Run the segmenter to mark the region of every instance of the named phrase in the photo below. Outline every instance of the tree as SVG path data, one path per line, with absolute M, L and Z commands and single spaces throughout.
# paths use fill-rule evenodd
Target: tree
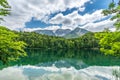
M 7 1 L 5 0 L 0 0 L 0 20 L 4 21 L 3 20 L 3 16 L 8 16 L 6 15 L 10 14 L 10 7 Z
M 17 39 L 19 36 L 19 35 L 8 29 L 2 26 L 0 26 L 0 61 L 1 61 L 5 64 L 11 60 L 16 60 L 20 58 L 18 57 L 25 56 L 26 56 L 26 51 L 25 53 L 24 49 L 26 45 L 27 44 L 22 41 L 20 41 Z M 7 1 L 5 0 L 0 0 L 0 22 L 2 20 L 3 22 L 3 17 L 9 15 L 10 13 L 10 7 Z
M 110 32 L 109 28 L 104 28 L 104 31 L 102 32 Z
M 115 25 L 116 29 L 116 31 L 119 31 L 120 29 L 120 0 L 119 1 L 117 6 L 114 2 L 114 0 L 111 1 L 113 2 L 109 4 L 109 8 L 105 10 L 103 10 L 103 14 L 105 15 L 109 15 L 115 13 L 115 15 L 110 19 L 112 20 L 116 19 L 116 21 L 114 25 Z
M 16 34 L 8 29 L 4 27 L 0 26 L 0 61 L 2 61 L 5 65 L 8 61 L 12 60 L 16 60 L 20 58 L 18 57 L 25 56 L 26 56 L 26 53 L 23 49 L 23 47 L 24 49 L 26 44 L 22 41 L 18 41 L 17 38 L 20 36 Z
M 101 47 L 100 49 L 104 54 L 109 55 L 107 54 L 111 55 L 120 56 L 120 32 L 104 32 L 100 33 L 96 33 L 96 38 L 97 38 L 101 41 L 99 43 Z
M 103 14 L 106 15 L 112 14 L 115 13 L 115 15 L 110 19 L 112 20 L 116 19 L 116 21 L 114 25 L 116 27 L 116 31 L 114 32 L 107 31 L 109 30 L 100 33 L 96 33 L 95 37 L 96 35 L 96 39 L 97 37 L 99 39 L 99 43 L 101 47 L 100 49 L 103 53 L 104 51 L 104 54 L 109 55 L 107 54 L 111 55 L 120 56 L 120 0 L 119 1 L 118 5 L 117 6 L 114 2 L 114 0 L 113 0 L 112 4 L 111 2 L 108 9 L 104 10 L 103 9 Z

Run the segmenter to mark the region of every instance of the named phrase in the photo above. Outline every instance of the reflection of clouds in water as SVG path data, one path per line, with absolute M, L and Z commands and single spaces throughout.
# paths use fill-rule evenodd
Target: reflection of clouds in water
M 6 68 L 0 71 L 0 80 L 28 80 L 27 76 L 23 75 L 23 70 L 19 68 L 11 67 L 7 68 Z
M 73 67 L 78 70 L 81 69 L 88 67 L 88 65 L 81 60 L 69 59 L 65 60 L 61 60 L 53 62 L 41 63 L 40 63 L 35 66 L 42 66 L 46 67 L 51 66 L 56 66 L 58 68 L 56 69 L 65 67 L 68 68 Z
M 27 66 L 23 66 L 19 67 L 12 67 L 4 68 L 4 69 L 0 71 L 0 80 L 114 80 L 112 74 L 112 70 L 117 68 L 119 67 L 102 67 L 96 66 L 85 68 L 86 69 L 77 70 L 74 68 L 73 67 L 69 68 L 58 68 L 54 66 L 50 67 L 43 67 Z

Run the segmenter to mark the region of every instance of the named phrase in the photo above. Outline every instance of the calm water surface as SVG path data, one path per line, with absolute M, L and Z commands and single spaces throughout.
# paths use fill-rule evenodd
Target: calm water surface
M 116 77 L 112 75 L 112 71 L 113 69 L 117 69 L 119 70 L 120 63 L 120 59 L 115 57 L 110 56 L 106 56 L 101 53 L 97 50 L 47 50 L 33 49 L 32 49 L 25 50 L 28 52 L 28 56 L 21 59 L 15 62 L 10 62 L 8 65 L 12 67 L 8 67 L 1 65 L 0 76 L 0 80 L 114 80 L 115 78 Z

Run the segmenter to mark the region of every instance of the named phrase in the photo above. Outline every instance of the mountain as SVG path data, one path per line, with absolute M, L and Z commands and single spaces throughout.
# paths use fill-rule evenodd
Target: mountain
M 71 30 L 69 29 L 57 29 L 55 32 L 56 36 L 61 36 L 61 37 L 66 35 L 67 34 L 71 32 Z
M 56 31 L 48 30 L 35 30 L 34 32 L 41 34 L 43 34 L 51 36 L 58 36 L 62 37 L 71 32 L 71 30 L 69 29 L 57 29 Z
M 76 27 L 78 28 L 76 28 L 72 31 L 64 36 L 66 38 L 76 38 L 81 36 L 90 31 L 80 28 Z
M 57 29 L 56 31 L 50 30 L 35 30 L 34 32 L 41 34 L 43 34 L 51 36 L 58 36 L 66 38 L 76 38 L 83 35 L 88 32 L 90 32 L 86 30 L 78 27 L 73 30 L 67 29 Z
M 35 30 L 37 31 L 33 31 L 40 34 L 43 34 L 51 36 L 55 36 L 54 32 L 51 30 Z

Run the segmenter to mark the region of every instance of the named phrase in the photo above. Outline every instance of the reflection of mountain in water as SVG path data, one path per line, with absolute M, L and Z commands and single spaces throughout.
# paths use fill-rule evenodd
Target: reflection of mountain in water
M 112 70 L 115 69 L 119 69 L 120 61 L 120 59 L 118 59 L 114 57 L 109 56 L 105 56 L 98 51 L 96 50 L 53 50 L 38 50 L 30 49 L 32 50 L 27 50 L 28 54 L 28 57 L 20 58 L 22 59 L 16 62 L 11 62 L 10 65 L 17 65 L 15 64 L 24 65 L 22 66 L 16 66 L 5 68 L 2 70 L 0 70 L 0 80 L 115 80 L 115 76 L 112 75 Z M 111 67 L 109 66 L 114 66 L 112 65 L 119 65 L 117 66 Z
M 17 67 L 19 66 L 9 67 L 4 69 L 0 71 L 0 80 L 115 80 L 116 78 L 116 77 L 112 75 L 112 71 L 113 69 L 117 69 L 117 71 L 119 67 L 115 66 L 117 67 L 106 67 L 94 66 L 83 69 L 77 70 L 74 68 L 73 67 L 69 68 L 58 68 L 54 66 L 48 67 L 41 67 L 31 66 L 27 65 L 29 66 L 23 66 Z
M 56 62 L 57 67 L 62 66 L 61 65 L 65 67 L 65 66 L 68 67 L 73 66 L 77 69 L 82 68 L 83 66 L 83 68 L 87 66 L 92 66 L 96 65 L 101 66 L 105 66 L 120 65 L 120 59 L 110 56 L 106 56 L 100 53 L 99 51 L 95 50 L 49 50 L 31 49 L 32 50 L 27 50 L 28 54 L 28 57 L 25 57 L 18 61 L 13 64 L 25 65 L 29 65 L 27 64 L 33 65 L 37 65 L 37 64 L 39 65 L 48 66 L 51 65 Z M 81 64 L 82 67 L 79 66 L 81 65 L 77 66 L 79 65 L 77 64 Z M 58 66 L 58 62 L 60 65 Z M 46 64 L 47 62 L 47 65 Z
M 42 67 L 54 66 L 58 68 L 67 67 L 65 68 L 75 67 L 73 68 L 79 69 L 87 67 L 87 66 L 83 61 L 77 60 L 71 59 L 73 60 L 69 59 L 65 59 L 67 60 L 63 60 L 52 62 L 42 63 L 35 65 L 38 66 L 44 66 Z

